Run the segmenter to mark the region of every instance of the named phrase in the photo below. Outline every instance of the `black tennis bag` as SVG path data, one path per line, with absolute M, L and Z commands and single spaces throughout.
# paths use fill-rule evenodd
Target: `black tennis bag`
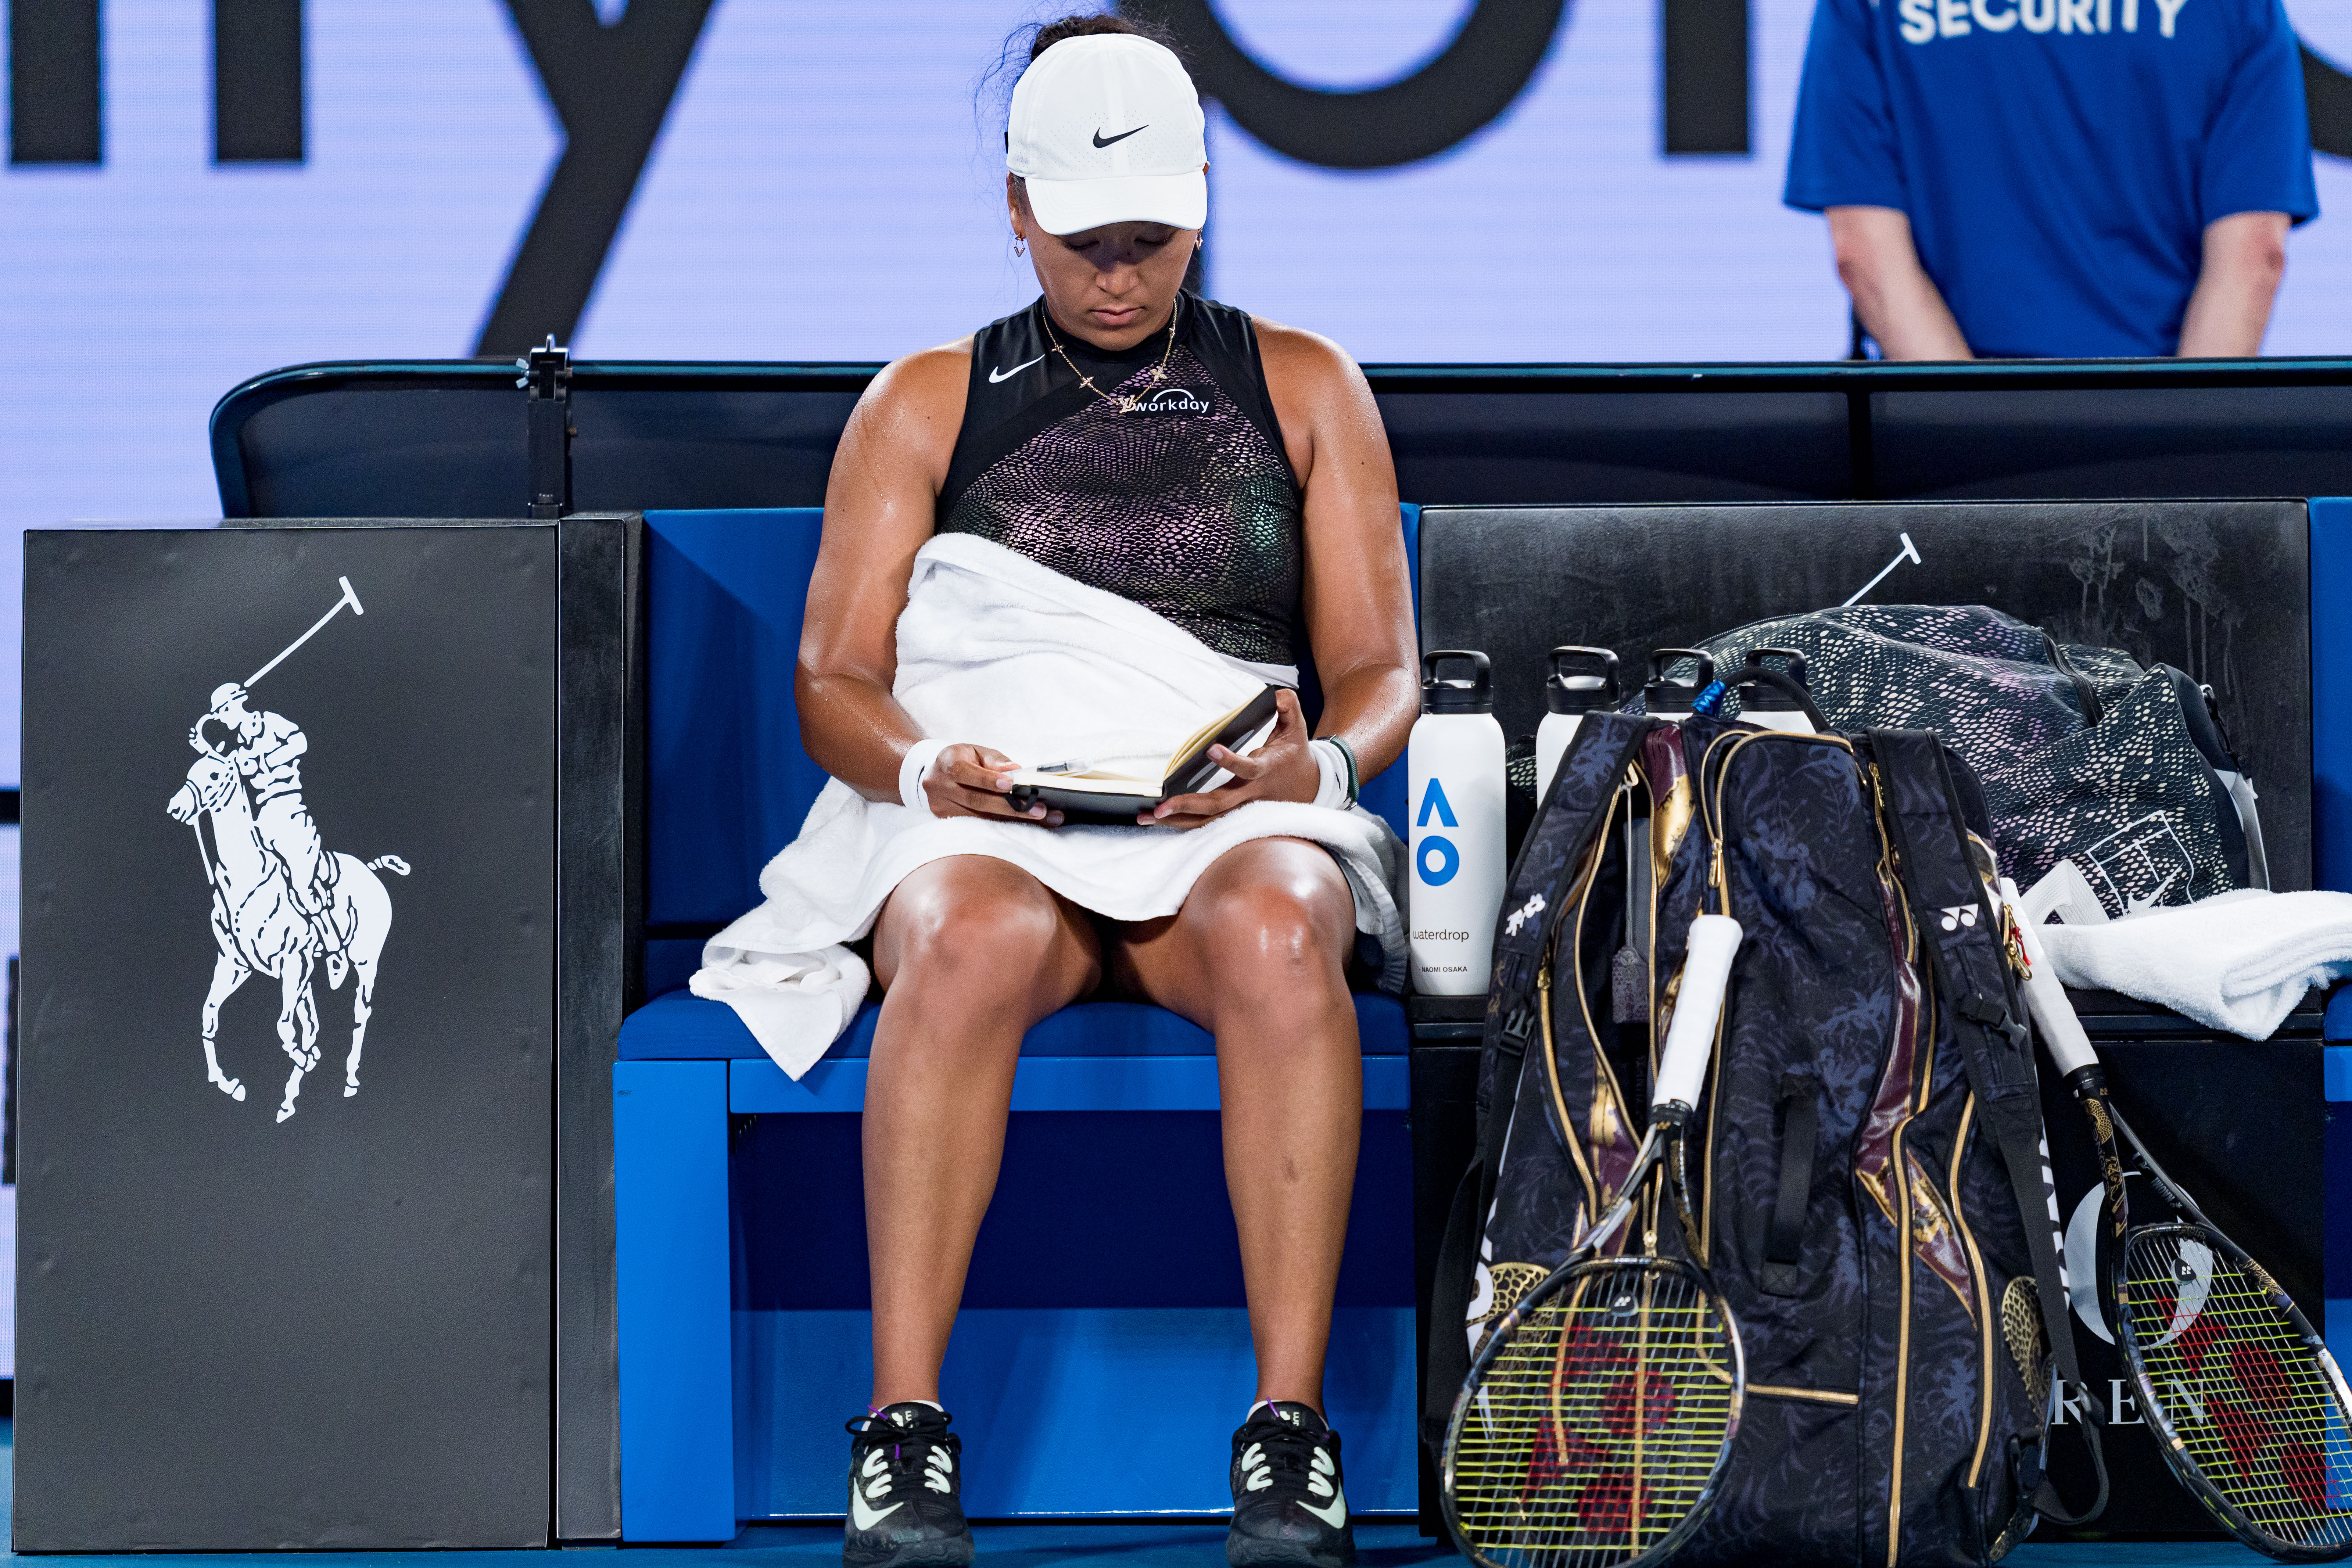
M 2078 1384 L 2027 1016 L 1988 893 L 1990 827 L 1971 773 L 1924 731 L 1791 736 L 1706 717 L 1673 723 L 1613 713 L 1584 721 L 1518 857 L 1498 924 L 1479 1084 L 1479 1159 L 1463 1185 L 1439 1263 L 1424 1433 L 1437 1444 L 1483 1333 L 1565 1258 L 1633 1163 L 1691 922 L 1710 881 L 1745 931 L 1689 1149 L 1703 1255 L 1738 1324 L 1748 1384 L 1740 1426 L 1711 1508 L 1677 1562 L 1864 1564 L 1990 1563 L 2024 1535 L 2037 1511 L 2074 1522 L 2043 1477 L 2052 1323 L 2062 1374 Z
M 2070 860 L 2108 918 L 2153 905 L 2185 904 L 2235 889 L 2271 885 L 2254 788 L 2228 743 L 2213 693 L 2168 664 L 2143 668 L 2120 649 L 2059 642 L 2043 630 L 1986 606 L 1862 605 L 1756 622 L 1701 643 L 1722 671 L 1738 667 L 1756 646 L 1789 649 L 1805 658 L 1810 694 L 1834 729 L 1913 725 L 1939 734 L 1979 777 L 2003 870 L 2030 890 L 2059 863 Z M 1738 714 L 1738 692 L 1727 693 L 1724 712 Z

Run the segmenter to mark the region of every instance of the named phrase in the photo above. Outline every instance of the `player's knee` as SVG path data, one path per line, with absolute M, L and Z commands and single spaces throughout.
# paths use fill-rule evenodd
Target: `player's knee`
M 1203 921 L 1208 955 L 1221 989 L 1297 999 L 1303 984 L 1337 980 L 1342 971 L 1348 941 L 1352 932 L 1351 902 L 1336 869 L 1330 869 L 1328 881 L 1310 871 L 1253 879 L 1220 891 Z
M 895 935 L 896 981 L 914 976 L 953 984 L 964 994 L 1026 993 L 1045 963 L 1059 930 L 1060 915 L 1051 895 L 1033 882 L 1024 888 L 991 878 L 947 878 L 921 889 L 919 895 L 892 911 L 899 924 Z

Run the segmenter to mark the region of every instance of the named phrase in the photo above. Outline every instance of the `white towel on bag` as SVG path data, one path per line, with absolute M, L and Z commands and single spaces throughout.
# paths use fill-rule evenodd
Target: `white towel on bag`
M 896 884 L 917 867 L 950 855 L 986 855 L 1022 868 L 1061 896 L 1118 921 L 1138 921 L 1173 914 L 1208 866 L 1236 843 L 1285 836 L 1326 845 L 1352 891 L 1358 930 L 1380 941 L 1384 989 L 1401 989 L 1406 966 L 1398 897 L 1404 851 L 1386 822 L 1358 805 L 1343 811 L 1298 803 L 1255 801 L 1193 830 L 931 817 L 898 804 L 870 802 L 835 779 L 820 792 L 797 837 L 761 873 L 764 901 L 709 941 L 692 993 L 731 1005 L 770 1057 L 797 1079 L 854 1019 L 866 988 L 866 966 L 842 944 L 866 935 Z M 919 551 L 898 629 L 894 695 L 929 736 L 992 747 L 1024 764 L 1078 759 L 1118 771 L 1153 774 L 1174 743 L 1282 674 L 1224 658 L 1164 617 L 1115 595 L 1080 584 L 1003 546 L 967 534 L 937 535 Z
M 2182 906 L 2161 907 L 2104 923 L 2044 925 L 2041 937 L 2063 984 L 2106 989 L 2166 1006 L 2207 1026 L 2259 1040 L 2270 1037 L 2310 988 L 2352 973 L 2352 894 L 2319 891 L 2275 892 L 2242 889 Z

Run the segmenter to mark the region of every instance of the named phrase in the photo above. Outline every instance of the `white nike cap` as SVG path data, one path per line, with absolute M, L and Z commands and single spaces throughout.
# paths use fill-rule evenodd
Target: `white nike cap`
M 1045 231 L 1060 237 L 1122 221 L 1159 223 L 1187 230 L 1204 226 L 1207 202 L 1204 119 L 1196 89 L 1177 56 L 1161 45 L 1136 35 L 1110 34 L 1070 37 L 1050 47 L 1025 69 L 1012 96 L 1006 168 L 1024 179 L 1031 210 Z

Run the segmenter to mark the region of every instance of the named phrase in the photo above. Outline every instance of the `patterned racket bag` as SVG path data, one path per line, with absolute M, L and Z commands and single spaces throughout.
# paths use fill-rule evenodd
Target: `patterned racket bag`
M 1700 645 L 1723 670 L 1739 666 L 1753 647 L 1788 648 L 1804 656 L 1811 697 L 1833 728 L 1852 731 L 1873 725 L 1923 729 L 1938 734 L 1979 774 L 2004 870 L 2029 889 L 2062 861 L 2071 861 L 2109 918 L 2154 905 L 2179 904 L 2269 881 L 2254 789 L 2230 749 L 2211 692 L 2168 664 L 2144 668 L 2120 649 L 2060 643 L 2041 629 L 1986 606 L 1860 605 L 1780 617 L 1739 627 Z M 1737 715 L 1738 693 L 1730 693 L 1725 710 Z
M 1704 1258 L 1738 1323 L 1748 1383 L 1738 1435 L 1706 1518 L 1677 1556 L 1694 1563 L 1981 1563 L 2000 1558 L 2041 1513 L 2073 1521 L 2042 1472 L 2053 1363 L 2077 1383 L 2026 1014 L 1983 883 L 1992 861 L 1987 816 L 1972 774 L 1939 741 L 1917 731 L 1791 737 L 1720 720 L 1597 715 L 1580 727 L 1517 861 L 1498 926 L 1481 1064 L 1479 1158 L 1460 1191 L 1438 1270 L 1424 1430 L 1436 1441 L 1487 1327 L 1559 1264 L 1628 1172 L 1643 1133 L 1655 1056 L 1674 1008 L 1685 934 L 1704 894 L 1745 928 L 1690 1152 Z M 1605 1458 L 1633 1434 L 1598 1429 L 1556 1450 Z M 1574 1486 L 1574 1477 L 1531 1475 L 1529 1485 Z

